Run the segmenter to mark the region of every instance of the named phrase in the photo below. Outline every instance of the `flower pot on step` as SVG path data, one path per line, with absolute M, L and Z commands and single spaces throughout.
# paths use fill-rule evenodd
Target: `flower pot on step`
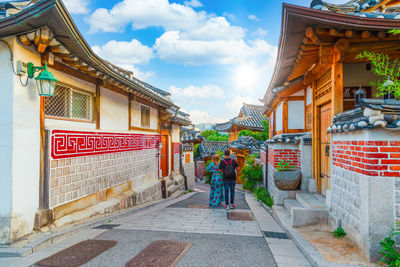
M 281 190 L 296 190 L 298 187 L 300 183 L 301 179 L 302 176 L 300 171 L 298 170 L 282 170 L 273 174 L 274 180 L 275 185 Z

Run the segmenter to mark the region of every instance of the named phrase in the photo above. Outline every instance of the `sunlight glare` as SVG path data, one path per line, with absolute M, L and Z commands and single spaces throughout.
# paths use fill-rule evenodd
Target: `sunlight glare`
M 249 64 L 244 64 L 240 66 L 239 66 L 234 73 L 234 79 L 238 87 L 244 89 L 249 89 L 255 86 L 257 81 L 258 70 L 253 65 Z

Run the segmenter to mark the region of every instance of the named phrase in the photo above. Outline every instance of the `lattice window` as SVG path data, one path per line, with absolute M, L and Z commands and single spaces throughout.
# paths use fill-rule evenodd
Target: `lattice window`
M 84 92 L 61 85 L 57 85 L 55 91 L 55 95 L 52 97 L 46 97 L 45 102 L 45 115 L 49 117 L 56 118 L 63 118 L 88 121 L 93 121 L 93 115 L 94 99 L 93 94 Z
M 141 127 L 148 128 L 150 128 L 150 108 L 142 106 L 141 107 Z

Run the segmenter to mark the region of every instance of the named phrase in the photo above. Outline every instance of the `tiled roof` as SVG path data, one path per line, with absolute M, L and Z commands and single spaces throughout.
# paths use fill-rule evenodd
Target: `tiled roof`
M 236 140 L 230 143 L 230 148 L 243 149 L 248 149 L 250 150 L 250 154 L 259 153 L 259 151 L 262 145 L 263 145 L 263 141 L 260 141 L 253 138 L 255 137 L 249 136 L 240 136 L 239 139 Z
M 200 132 L 195 130 L 190 130 L 182 128 L 181 127 L 182 135 L 181 141 L 184 142 L 200 142 L 204 139 L 200 134 Z
M 200 156 L 204 158 L 205 157 L 209 157 L 215 154 L 216 154 L 217 151 L 224 151 L 228 149 L 229 149 L 229 142 L 219 141 L 204 141 L 198 146 Z
M 376 12 L 375 10 L 378 10 L 380 5 L 382 1 L 374 0 L 351 0 L 344 4 L 331 4 L 325 1 L 317 0 L 313 0 L 311 4 L 311 8 L 316 9 L 338 13 L 343 13 L 356 16 L 362 17 L 379 18 L 396 19 L 400 19 L 400 3 L 396 3 L 398 4 L 383 10 L 385 12 Z M 374 9 L 373 12 L 365 12 L 369 9 Z
M 249 129 L 254 130 L 263 130 L 264 128 L 262 124 L 262 120 L 266 120 L 266 116 L 263 113 L 263 105 L 254 105 L 243 103 L 240 113 L 244 116 L 240 117 L 236 117 L 229 121 L 224 123 L 215 124 L 214 130 L 219 131 L 229 131 L 235 125 L 240 127 Z
M 17 1 L 13 1 L 5 2 L 0 3 L 0 19 L 2 19 L 13 15 L 18 13 L 22 10 L 31 6 L 35 4 L 35 1 L 15 0 Z
M 344 132 L 360 130 L 366 130 L 381 127 L 392 129 L 400 130 L 400 101 L 398 100 L 365 99 L 360 99 L 360 107 L 355 109 L 343 112 L 338 114 L 333 117 L 333 124 L 328 129 L 328 133 Z

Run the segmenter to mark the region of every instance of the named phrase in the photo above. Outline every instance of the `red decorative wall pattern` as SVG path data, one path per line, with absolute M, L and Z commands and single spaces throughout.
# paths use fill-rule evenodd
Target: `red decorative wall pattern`
M 389 176 L 400 177 L 400 141 L 335 141 L 332 143 L 333 159 L 333 165 L 352 171 L 366 175 L 373 176 Z
M 121 152 L 139 150 L 153 149 L 157 148 L 160 141 L 160 135 L 131 134 L 125 133 L 95 132 L 74 131 L 54 130 L 51 133 L 51 155 L 53 159 L 58 159 L 76 157 Z

